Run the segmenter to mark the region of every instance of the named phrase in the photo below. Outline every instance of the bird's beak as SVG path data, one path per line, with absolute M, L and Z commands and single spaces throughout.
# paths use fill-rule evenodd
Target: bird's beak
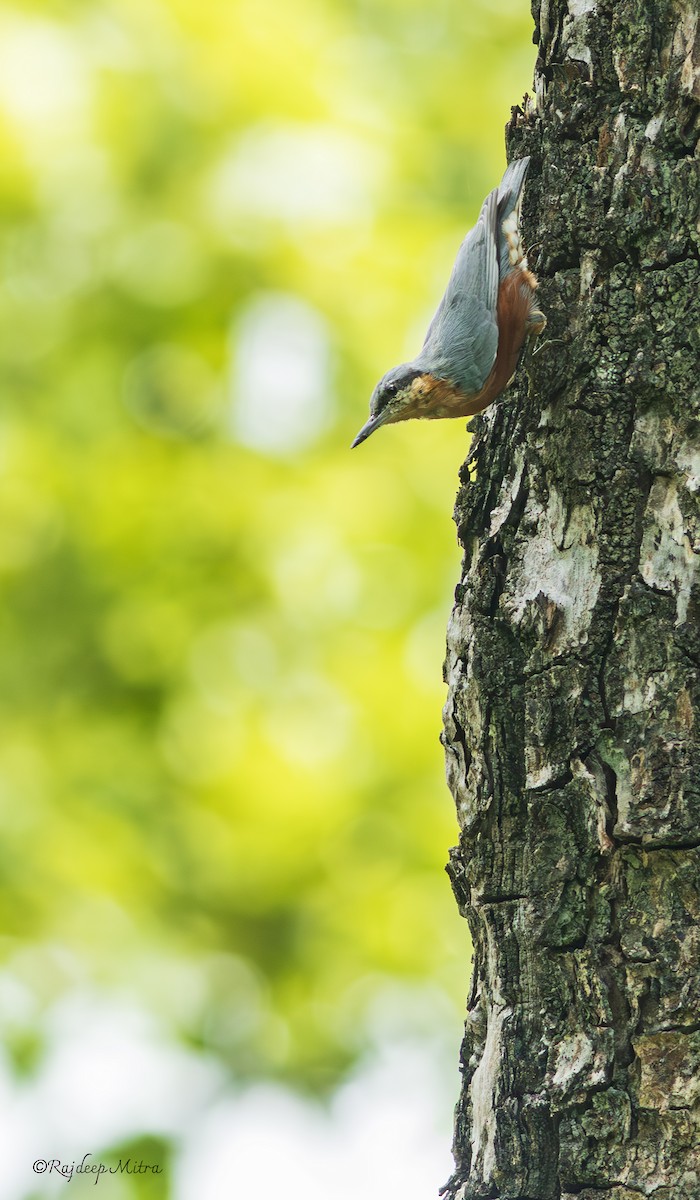
M 381 417 L 371 416 L 358 433 L 351 445 L 351 448 L 354 448 L 363 442 L 383 423 Z

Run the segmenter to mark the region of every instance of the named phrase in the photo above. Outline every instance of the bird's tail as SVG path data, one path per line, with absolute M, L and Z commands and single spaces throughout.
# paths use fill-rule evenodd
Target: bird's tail
M 511 163 L 507 168 L 498 189 L 498 200 L 497 217 L 499 233 L 499 243 L 500 275 L 504 276 L 513 262 L 509 260 L 509 253 L 514 244 L 519 244 L 520 207 L 523 188 L 531 157 L 527 156 Z
M 530 157 L 526 156 L 511 163 L 507 168 L 498 189 L 498 217 L 500 221 L 506 219 L 514 209 L 518 207 L 525 179 L 530 163 Z

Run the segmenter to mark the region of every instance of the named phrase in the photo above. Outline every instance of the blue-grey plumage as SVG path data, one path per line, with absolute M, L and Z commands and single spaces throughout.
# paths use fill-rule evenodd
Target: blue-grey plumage
M 370 417 L 352 444 L 358 445 L 381 425 L 417 417 L 436 418 L 473 415 L 497 397 L 511 379 L 526 335 L 539 333 L 546 323 L 533 298 L 538 283 L 528 268 L 520 238 L 519 223 L 522 192 L 530 160 L 526 157 L 509 165 L 498 188 L 487 195 L 476 224 L 462 242 L 443 297 L 430 324 L 423 347 L 416 358 L 387 372 L 374 390 L 370 403 Z
M 443 298 L 429 327 L 424 344 L 414 364 L 440 376 L 450 377 L 461 390 L 472 393 L 480 390 L 494 363 L 498 344 L 498 329 L 496 317 L 499 277 L 497 238 L 497 193 L 495 189 L 485 199 L 476 225 L 467 235 L 461 245 Z

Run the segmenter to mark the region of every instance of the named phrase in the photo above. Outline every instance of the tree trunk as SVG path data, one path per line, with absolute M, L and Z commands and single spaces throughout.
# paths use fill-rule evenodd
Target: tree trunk
M 700 1196 L 700 508 L 700 385 L 699 157 L 700 35 L 697 0 L 632 0 L 596 5 L 596 0 L 544 0 L 535 11 L 539 49 L 534 98 L 515 111 L 507 132 L 510 157 L 532 155 L 523 223 L 549 324 L 519 369 L 519 383 L 473 423 L 475 436 L 455 511 L 465 562 L 448 633 L 445 739 L 448 777 L 463 831 L 449 868 L 457 900 L 471 927 L 474 958 L 455 1137 L 456 1172 L 442 1194 L 452 1199 L 582 1200 L 683 1200 Z

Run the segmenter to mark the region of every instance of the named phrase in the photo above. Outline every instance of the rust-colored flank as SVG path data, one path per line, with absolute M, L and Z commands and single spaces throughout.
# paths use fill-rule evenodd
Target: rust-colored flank
M 515 269 L 508 272 L 499 289 L 497 305 L 497 318 L 499 337 L 496 357 L 491 371 L 480 391 L 474 394 L 467 394 L 448 379 L 439 379 L 427 373 L 414 379 L 408 401 L 401 409 L 387 419 L 387 424 L 414 418 L 430 419 L 471 416 L 483 410 L 504 390 L 513 377 L 524 340 L 529 333 L 539 332 L 544 325 L 544 318 L 537 311 L 535 299 L 536 279 L 522 263 Z

